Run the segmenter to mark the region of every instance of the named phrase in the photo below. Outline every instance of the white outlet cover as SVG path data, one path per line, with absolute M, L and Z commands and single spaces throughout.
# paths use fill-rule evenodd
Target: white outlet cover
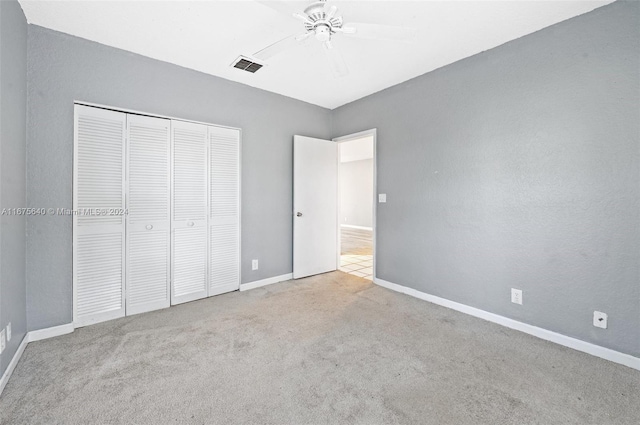
M 2 331 L 0 331 L 0 353 L 1 353 L 5 350 L 6 344 L 6 336 L 5 329 L 2 329 Z
M 255 260 L 252 260 L 252 270 L 258 270 L 259 264 L 257 259 L 253 259 Z
M 10 341 L 12 337 L 11 322 L 9 322 L 6 329 L 7 329 L 7 341 Z
M 600 328 L 607 329 L 608 314 L 598 311 L 594 311 L 593 321 L 593 325 Z
M 517 304 L 522 305 L 523 301 L 522 290 L 521 290 L 513 288 L 511 290 L 511 302 Z
M 379 197 L 379 203 L 386 203 L 386 194 L 380 194 L 378 195 Z

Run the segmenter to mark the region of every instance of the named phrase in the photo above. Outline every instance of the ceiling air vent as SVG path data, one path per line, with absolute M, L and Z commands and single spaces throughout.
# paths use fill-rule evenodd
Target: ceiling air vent
M 263 67 L 263 64 L 258 63 L 248 58 L 243 56 L 239 56 L 232 64 L 233 67 L 252 73 L 254 73 Z

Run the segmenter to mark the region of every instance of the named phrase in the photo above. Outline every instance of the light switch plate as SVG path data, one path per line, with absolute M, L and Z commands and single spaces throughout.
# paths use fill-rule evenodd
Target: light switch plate
M 379 197 L 379 203 L 386 203 L 386 194 L 380 194 L 378 195 Z

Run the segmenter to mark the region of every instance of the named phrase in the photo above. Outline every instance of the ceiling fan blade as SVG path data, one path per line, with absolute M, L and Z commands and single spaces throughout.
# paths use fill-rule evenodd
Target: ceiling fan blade
M 292 15 L 293 17 L 298 19 L 305 23 L 313 26 L 314 24 L 314 22 L 310 20 L 308 16 L 303 13 L 293 13 Z
M 310 31 L 303 34 L 296 36 L 295 40 L 302 43 L 306 43 L 314 33 L 315 32 Z
M 289 36 L 276 42 L 253 54 L 253 57 L 262 60 L 267 60 L 280 53 L 298 44 L 299 41 L 303 41 L 306 37 L 307 32 L 306 34 L 299 35 L 297 34 Z M 301 37 L 305 36 L 305 38 Z
M 291 7 L 290 2 L 279 0 L 254 0 L 254 1 L 279 12 L 287 16 L 291 17 L 295 13 L 299 11 Z
M 334 47 L 330 40 L 329 41 L 324 42 L 324 50 L 333 72 L 334 76 L 338 77 L 342 77 L 346 76 L 349 72 L 348 68 L 340 51 Z
M 338 32 L 348 34 L 354 34 L 358 31 L 357 30 L 355 27 L 351 27 L 343 26 L 341 27 L 335 27 L 332 29 L 336 32 Z
M 378 40 L 385 40 L 407 42 L 411 42 L 415 39 L 417 32 L 415 28 L 394 26 L 366 23 L 350 23 L 343 25 L 342 31 L 340 31 L 353 37 Z M 354 28 L 356 32 L 352 32 Z
M 331 20 L 336 13 L 337 11 L 337 7 L 333 5 L 327 13 L 326 19 L 329 20 Z

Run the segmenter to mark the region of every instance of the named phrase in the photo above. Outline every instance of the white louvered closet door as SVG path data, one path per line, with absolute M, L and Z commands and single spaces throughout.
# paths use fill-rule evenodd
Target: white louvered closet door
M 173 120 L 172 125 L 172 257 L 171 301 L 172 305 L 207 297 L 207 187 L 208 167 L 207 126 L 199 124 Z
M 124 190 L 124 166 L 126 114 L 117 112 L 76 105 L 74 122 L 74 196 L 73 207 L 76 212 L 73 216 L 73 285 L 74 325 L 78 327 L 124 316 L 125 312 L 124 273 L 125 229 L 124 216 L 120 214 L 125 207 Z
M 136 115 L 128 115 L 127 124 L 127 193 L 128 217 L 127 221 L 126 304 L 126 315 L 136 314 L 170 306 L 170 120 Z
M 240 247 L 240 199 L 239 194 L 240 176 L 239 172 L 240 154 L 240 130 L 209 126 L 209 172 L 210 176 L 209 199 L 209 296 L 215 295 L 239 289 L 240 279 L 239 265 Z

